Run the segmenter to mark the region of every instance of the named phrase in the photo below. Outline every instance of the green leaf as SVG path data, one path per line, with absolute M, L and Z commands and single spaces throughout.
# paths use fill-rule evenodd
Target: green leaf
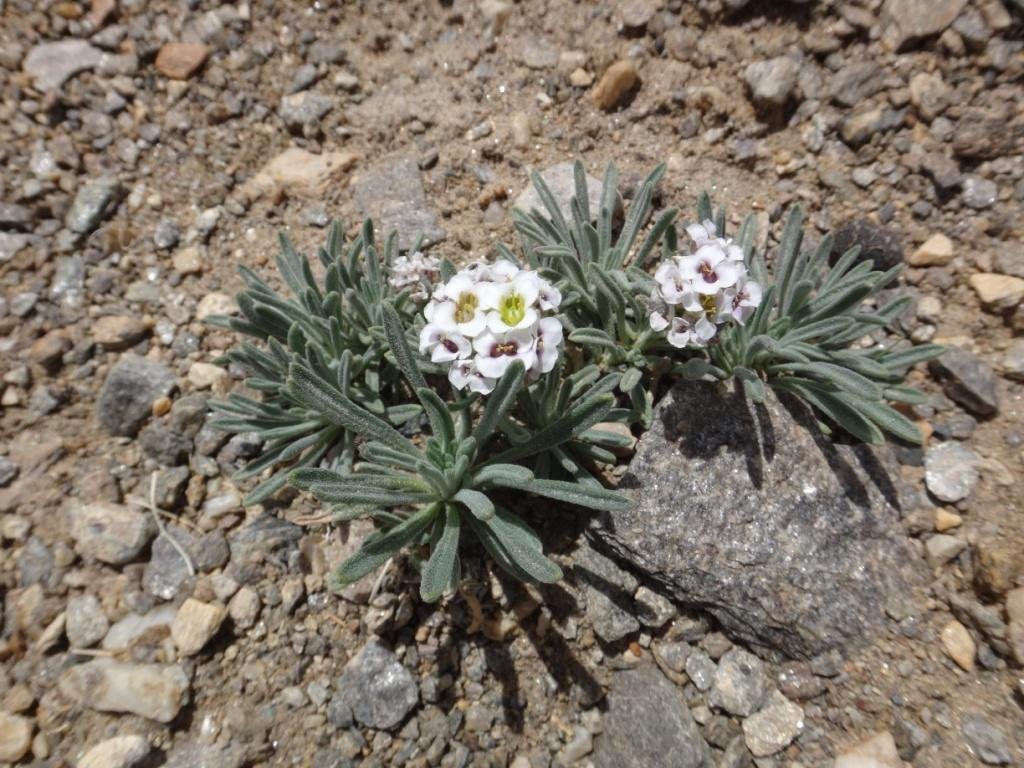
M 628 498 L 614 491 L 578 483 L 543 479 L 535 479 L 519 487 L 531 493 L 564 502 L 593 509 L 611 512 L 627 511 L 634 505 Z
M 742 383 L 746 395 L 755 403 L 764 403 L 766 396 L 765 384 L 755 372 L 744 367 L 738 367 L 734 369 L 734 374 Z
M 493 434 L 498 425 L 515 402 L 525 375 L 525 367 L 521 361 L 517 360 L 512 363 L 499 380 L 487 400 L 486 405 L 478 423 L 473 432 L 473 437 L 477 440 L 478 449 L 483 447 Z
M 889 406 L 881 402 L 868 400 L 845 393 L 836 396 L 844 401 L 874 423 L 884 431 L 900 439 L 912 444 L 919 445 L 923 443 L 923 437 L 917 425 L 905 416 Z
M 492 536 L 480 537 L 485 547 L 499 561 L 508 560 L 531 579 L 544 583 L 553 583 L 562 577 L 561 569 L 543 554 L 541 543 L 535 532 L 520 518 L 502 507 L 497 507 L 493 518 L 485 522 L 469 518 L 475 530 L 486 529 Z M 501 554 L 495 556 L 495 549 Z
M 614 349 L 619 345 L 605 332 L 597 328 L 587 328 L 579 328 L 571 332 L 568 337 L 568 340 L 574 343 L 582 345 L 598 347 L 610 348 Z
M 448 407 L 435 391 L 427 388 L 421 388 L 417 390 L 417 395 L 431 423 L 434 434 L 446 447 L 452 444 L 455 440 L 455 424 Z
M 522 443 L 513 447 L 494 458 L 494 462 L 512 462 L 552 448 L 577 436 L 602 420 L 614 404 L 614 397 L 610 394 L 603 394 L 587 398 L 576 406 L 566 415 L 557 419 Z
M 442 531 L 433 543 L 430 556 L 423 568 L 421 576 L 420 593 L 423 600 L 427 602 L 435 602 L 452 584 L 455 572 L 460 530 L 460 515 L 453 505 L 446 505 Z M 442 523 L 439 517 L 437 525 Z
M 438 512 L 439 506 L 435 504 L 421 510 L 398 525 L 379 536 L 367 540 L 359 551 L 339 566 L 332 575 L 331 588 L 337 591 L 357 581 L 364 576 L 382 565 L 403 547 L 417 541 L 430 526 Z
M 353 403 L 331 384 L 318 376 L 304 365 L 292 362 L 286 387 L 299 403 L 319 414 L 329 422 L 344 427 L 361 436 L 382 442 L 397 450 L 416 456 L 418 452 L 412 443 L 384 421 L 376 417 Z
M 877 400 L 881 397 L 881 389 L 874 382 L 844 366 L 822 362 L 810 362 L 808 363 L 783 363 L 772 366 L 769 370 L 775 373 L 806 373 L 825 381 L 840 389 L 865 398 Z
M 482 521 L 488 520 L 494 515 L 495 507 L 487 495 L 479 491 L 465 488 L 457 492 L 452 498 L 466 507 L 474 516 Z
M 476 472 L 472 479 L 473 485 L 480 486 L 486 486 L 490 484 L 514 487 L 530 481 L 534 476 L 530 469 L 516 464 L 488 464 Z

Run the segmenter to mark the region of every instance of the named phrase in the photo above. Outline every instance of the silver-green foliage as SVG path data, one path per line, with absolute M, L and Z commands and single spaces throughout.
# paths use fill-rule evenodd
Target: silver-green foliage
M 408 342 L 404 322 L 388 302 L 382 305 L 384 326 L 397 365 L 428 419 L 429 428 L 416 443 L 364 407 L 298 357 L 291 364 L 285 390 L 294 401 L 357 437 L 360 459 L 351 473 L 335 469 L 305 468 L 291 472 L 291 481 L 333 508 L 337 519 L 372 516 L 382 527 L 364 541 L 360 551 L 335 570 L 331 585 L 337 590 L 379 567 L 405 547 L 422 554 L 421 596 L 434 601 L 459 580 L 458 547 L 464 531 L 472 532 L 500 567 L 521 580 L 550 582 L 561 578 L 561 569 L 544 555 L 539 538 L 524 520 L 504 503 L 505 496 L 528 493 L 598 510 L 620 510 L 628 504 L 623 497 L 598 485 L 539 478 L 523 463 L 542 453 L 560 449 L 607 415 L 614 401 L 610 394 L 596 393 L 588 399 L 584 414 L 571 411 L 547 428 L 511 442 L 503 437 L 524 384 L 525 371 L 521 363 L 512 364 L 480 409 L 470 400 L 447 404 L 428 384 Z

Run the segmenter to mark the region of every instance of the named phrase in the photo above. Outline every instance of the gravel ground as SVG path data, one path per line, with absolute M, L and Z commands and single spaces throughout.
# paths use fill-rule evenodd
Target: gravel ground
M 0 600 L 0 764 L 118 768 L 133 766 L 663 766 L 789 768 L 1024 764 L 1024 246 L 1024 12 L 1010 0 L 854 0 L 839 2 L 480 0 L 330 3 L 0 0 Z M 210 365 L 234 340 L 201 320 L 231 310 L 243 264 L 270 278 L 280 229 L 311 253 L 334 217 L 356 232 L 363 217 L 424 235 L 432 253 L 466 263 L 513 239 L 510 211 L 533 171 L 577 157 L 599 178 L 609 160 L 619 164 L 626 200 L 653 165 L 668 165 L 655 202 L 689 211 L 704 188 L 738 217 L 754 210 L 765 242 L 775 242 L 783 212 L 797 202 L 808 212 L 814 238 L 835 229 L 844 244 L 861 243 L 878 265 L 907 264 L 895 290 L 915 298 L 895 335 L 950 345 L 950 354 L 911 376 L 931 399 L 913 413 L 930 437 L 924 449 L 897 448 L 903 536 L 929 579 L 857 647 L 797 660 L 729 638 L 711 617 L 673 603 L 586 544 L 580 520 L 552 519 L 545 537 L 568 573 L 565 583 L 544 590 L 510 584 L 480 559 L 467 559 L 465 588 L 436 607 L 417 601 L 414 575 L 399 565 L 337 597 L 325 589 L 325 574 L 367 531 L 316 524 L 312 502 L 287 491 L 264 506 L 245 508 L 231 474 L 260 448 L 249 435 L 222 435 L 206 423 L 207 400 L 241 387 L 241 372 Z

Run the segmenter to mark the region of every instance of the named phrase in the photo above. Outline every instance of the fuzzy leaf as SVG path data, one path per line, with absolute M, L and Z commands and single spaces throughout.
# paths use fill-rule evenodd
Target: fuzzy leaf
M 482 521 L 486 521 L 493 517 L 495 509 L 494 505 L 485 493 L 475 490 L 464 488 L 456 493 L 452 498 L 466 507 L 474 516 Z
M 446 505 L 444 520 L 438 519 L 438 525 L 443 525 L 441 533 L 432 544 L 431 555 L 424 566 L 421 574 L 420 593 L 423 600 L 429 603 L 437 600 L 452 584 L 456 566 L 460 527 L 460 515 L 453 505 Z
M 331 588 L 337 591 L 357 581 L 364 576 L 382 565 L 403 547 L 416 542 L 431 525 L 438 510 L 437 505 L 432 505 L 411 516 L 398 525 L 379 536 L 365 542 L 361 549 L 337 568 L 332 575 Z

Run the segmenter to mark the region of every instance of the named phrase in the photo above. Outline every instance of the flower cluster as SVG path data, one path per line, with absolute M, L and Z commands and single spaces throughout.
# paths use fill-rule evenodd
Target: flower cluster
M 704 346 L 716 335 L 719 325 L 728 322 L 744 323 L 762 301 L 762 287 L 749 279 L 742 249 L 727 238 L 719 238 L 713 221 L 687 226 L 687 232 L 696 245 L 693 254 L 677 256 L 661 265 L 655 273 L 656 286 L 650 296 L 650 325 L 653 330 L 666 333 L 667 340 L 675 347 Z
M 445 283 L 437 286 L 423 311 L 427 322 L 420 334 L 420 352 L 436 363 L 449 363 L 448 379 L 457 390 L 466 388 L 484 394 L 490 393 L 498 380 L 514 360 L 521 360 L 530 375 L 535 377 L 552 370 L 557 360 L 564 331 L 559 318 L 541 315 L 557 309 L 561 301 L 561 292 L 533 270 L 521 269 L 505 259 L 491 264 L 476 264 L 458 272 Z
M 417 301 L 425 301 L 429 296 L 430 288 L 437 280 L 440 274 L 440 263 L 437 257 L 424 255 L 421 251 L 416 251 L 407 256 L 403 255 L 395 258 L 391 265 L 388 280 L 389 285 L 397 292 L 409 290 L 412 298 Z

